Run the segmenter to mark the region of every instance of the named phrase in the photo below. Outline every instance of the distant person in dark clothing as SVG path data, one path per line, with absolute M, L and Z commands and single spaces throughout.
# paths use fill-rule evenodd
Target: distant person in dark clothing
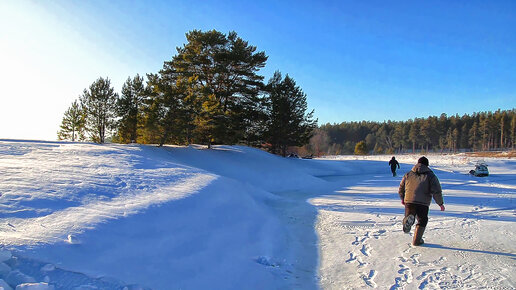
M 393 175 L 394 178 L 396 175 L 396 166 L 399 170 L 400 166 L 398 162 L 395 158 L 394 155 L 391 160 L 389 162 L 390 168 L 391 166 L 391 171 Z
M 429 160 L 424 156 L 419 159 L 417 164 L 413 167 L 411 171 L 407 172 L 403 177 L 399 187 L 399 195 L 402 203 L 405 207 L 405 217 L 403 220 L 403 231 L 408 234 L 417 217 L 418 223 L 413 238 L 413 245 L 418 246 L 423 244 L 423 234 L 427 225 L 429 208 L 432 197 L 436 203 L 440 206 L 441 211 L 445 210 L 441 186 L 439 180 L 432 170 L 429 169 Z

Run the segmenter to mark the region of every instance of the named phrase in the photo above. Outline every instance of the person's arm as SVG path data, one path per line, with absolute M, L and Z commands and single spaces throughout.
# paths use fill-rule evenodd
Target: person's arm
M 405 187 L 406 175 L 404 175 L 400 183 L 399 188 L 398 194 L 399 194 L 401 201 L 401 202 L 404 206 L 405 202 L 404 204 L 405 191 Z
M 400 165 L 399 162 L 396 161 L 398 168 L 399 169 L 400 169 Z
M 435 174 L 434 173 L 431 177 L 430 182 L 430 192 L 432 195 L 434 200 L 440 207 L 441 211 L 445 210 L 443 197 L 442 194 L 442 189 L 439 180 Z

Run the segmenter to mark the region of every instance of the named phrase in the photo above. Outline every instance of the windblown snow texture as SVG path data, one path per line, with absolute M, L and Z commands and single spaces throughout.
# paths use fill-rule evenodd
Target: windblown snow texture
M 209 151 L 200 146 L 156 148 L 152 146 L 0 140 L 0 287 L 27 289 L 259 289 L 342 289 L 372 287 L 395 289 L 515 287 L 515 251 L 514 238 L 516 210 L 513 199 L 516 190 L 516 162 L 509 159 L 486 159 L 492 176 L 479 178 L 467 174 L 477 159 L 461 155 L 429 155 L 430 166 L 441 180 L 447 210 L 441 213 L 435 203 L 431 207 L 424 248 L 410 246 L 411 236 L 402 232 L 403 209 L 397 194 L 397 187 L 404 171 L 409 171 L 419 155 L 396 156 L 401 165 L 399 177 L 393 178 L 387 164 L 391 156 L 360 157 L 344 156 L 310 160 L 278 157 L 257 149 L 240 146 L 219 146 Z

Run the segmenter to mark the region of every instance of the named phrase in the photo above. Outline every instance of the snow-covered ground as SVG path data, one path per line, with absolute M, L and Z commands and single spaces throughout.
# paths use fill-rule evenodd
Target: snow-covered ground
M 516 206 L 512 200 L 516 190 L 516 161 L 509 159 L 485 159 L 492 175 L 482 179 L 467 174 L 477 159 L 459 155 L 429 155 L 430 167 L 434 169 L 443 186 L 446 211 L 441 213 L 435 203 L 431 207 L 424 248 L 410 246 L 411 237 L 400 230 L 403 210 L 396 191 L 402 174 L 410 169 L 419 156 L 411 155 L 396 156 L 401 163 L 400 176 L 392 177 L 387 163 L 391 156 L 337 156 L 325 159 L 309 160 L 281 158 L 256 149 L 240 146 L 219 146 L 210 151 L 197 146 L 156 148 L 151 146 L 0 140 L 0 287 L 44 289 L 141 289 L 356 289 L 370 287 L 385 289 L 482 288 L 516 288 L 516 251 L 515 238 Z
M 317 231 L 320 241 L 320 273 L 322 289 L 333 289 L 360 288 L 366 286 L 393 289 L 514 289 L 516 285 L 516 205 L 513 198 L 516 193 L 516 160 L 470 158 L 458 155 L 429 155 L 430 165 L 440 179 L 443 189 L 446 211 L 441 212 L 435 203 L 430 206 L 429 221 L 425 235 L 425 245 L 421 247 L 410 246 L 411 236 L 404 234 L 401 227 L 402 213 L 399 199 L 395 194 L 402 176 L 394 178 L 386 172 L 367 172 L 352 179 L 345 177 L 335 181 L 343 184 L 341 189 L 325 195 L 315 197 L 310 200 L 318 209 Z M 482 178 L 472 176 L 467 174 L 477 161 L 486 161 L 489 165 L 491 176 Z M 359 158 L 375 167 L 386 167 L 390 156 L 373 156 Z M 400 172 L 408 172 L 419 156 L 407 155 L 396 158 L 402 163 Z M 351 160 L 355 157 L 332 157 L 338 160 Z

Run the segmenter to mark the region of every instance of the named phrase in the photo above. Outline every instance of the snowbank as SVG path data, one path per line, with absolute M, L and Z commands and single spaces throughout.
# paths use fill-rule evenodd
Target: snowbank
M 153 146 L 0 140 L 0 287 L 31 289 L 230 289 L 340 289 L 374 287 L 395 289 L 515 287 L 515 227 L 516 161 L 502 158 L 477 158 L 460 155 L 432 155 L 428 157 L 443 186 L 447 211 L 439 212 L 431 207 L 426 247 L 412 247 L 400 227 L 403 211 L 396 191 L 402 174 L 412 168 L 419 155 L 400 155 L 401 173 L 396 179 L 391 176 L 388 162 L 391 156 L 340 156 L 309 160 L 279 157 L 246 146 L 217 146 L 210 151 L 199 146 L 158 148 Z M 491 173 L 488 178 L 477 178 L 466 174 L 479 159 L 487 162 Z
M 327 182 L 307 173 L 298 166 L 302 160 L 289 160 L 255 149 L 239 146 L 220 146 L 212 150 L 190 147 L 168 147 L 162 148 L 134 145 L 106 145 L 50 142 L 0 141 L 0 191 L 1 195 L 0 243 L 15 252 L 13 259 L 26 261 L 37 260 L 54 265 L 61 271 L 70 270 L 91 276 L 90 284 L 100 286 L 107 282 L 99 277 L 116 277 L 111 284 L 120 286 L 138 284 L 156 289 L 177 288 L 252 288 L 256 285 L 262 285 L 266 288 L 289 287 L 295 278 L 285 278 L 285 269 L 276 272 L 278 265 L 288 265 L 299 249 L 289 246 L 288 230 L 275 211 L 281 198 L 273 192 L 292 191 L 307 187 L 323 187 Z M 78 287 L 83 284 L 60 279 L 62 274 L 50 277 L 50 283 L 58 288 Z M 19 279 L 10 283 L 13 288 L 23 282 L 44 282 L 47 273 L 38 270 L 31 274 L 36 280 Z M 309 264 L 315 274 L 316 254 Z

